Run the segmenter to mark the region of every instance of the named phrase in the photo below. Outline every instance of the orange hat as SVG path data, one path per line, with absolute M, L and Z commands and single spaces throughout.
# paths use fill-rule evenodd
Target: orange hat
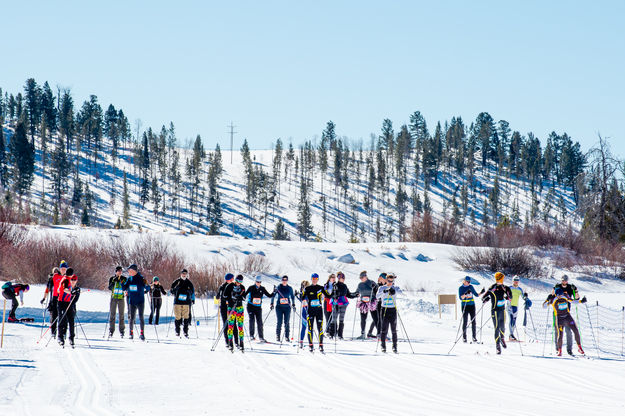
M 499 272 L 498 271 L 495 275 L 495 278 L 496 282 L 503 282 L 505 275 L 503 273 Z

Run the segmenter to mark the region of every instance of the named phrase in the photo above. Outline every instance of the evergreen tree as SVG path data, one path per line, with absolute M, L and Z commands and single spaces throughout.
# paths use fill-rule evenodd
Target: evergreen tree
M 34 136 L 41 117 L 41 89 L 33 78 L 28 78 L 24 87 L 25 95 L 25 101 L 26 121 L 28 124 L 28 128 L 31 135 L 31 145 L 34 149 Z
M 130 228 L 130 209 L 129 196 L 127 178 L 126 172 L 124 170 L 123 177 L 123 194 L 122 198 L 123 208 L 123 228 Z
M 33 179 L 35 156 L 34 148 L 28 140 L 24 123 L 21 119 L 17 124 L 14 134 L 9 142 L 10 160 L 12 168 L 12 177 L 15 190 L 21 198 L 30 189 Z
M 8 165 L 6 148 L 6 144 L 4 136 L 4 129 L 2 121 L 4 120 L 0 116 L 0 189 L 4 189 L 8 188 Z
M 308 196 L 308 186 L 302 175 L 300 191 L 300 198 L 298 206 L 298 224 L 297 226 L 300 237 L 307 241 L 313 233 L 311 219 L 311 214 Z
M 71 203 L 71 205 L 74 209 L 74 212 L 78 212 L 78 210 L 80 207 L 84 194 L 82 184 L 82 179 L 78 178 L 74 180 L 74 185 Z
M 289 236 L 285 228 L 285 225 L 281 218 L 280 218 L 276 224 L 275 229 L 272 235 L 273 240 L 289 240 Z
M 68 186 L 68 180 L 70 167 L 68 161 L 64 140 L 60 136 L 54 153 L 53 151 L 51 168 L 52 172 L 52 183 L 53 189 L 57 203 L 58 204 L 63 196 L 67 192 Z

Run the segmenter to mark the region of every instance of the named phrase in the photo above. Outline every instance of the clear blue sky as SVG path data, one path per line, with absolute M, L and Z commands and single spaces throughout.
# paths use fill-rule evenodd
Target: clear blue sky
M 225 2 L 139 1 L 78 2 L 13 1 L 2 6 L 1 32 L 3 61 L 0 71 L 0 87 L 14 93 L 22 88 L 27 77 L 71 88 L 78 107 L 89 94 L 96 94 L 104 108 L 110 103 L 122 108 L 133 124 L 136 118 L 157 129 L 173 120 L 180 140 L 200 134 L 210 149 L 219 141 L 223 149 L 228 147 L 227 126 L 232 119 L 237 126 L 236 149 L 244 136 L 253 148 L 267 148 L 278 136 L 298 144 L 321 133 L 328 119 L 336 122 L 338 134 L 368 142 L 370 133 L 379 133 L 383 118 L 391 118 L 397 130 L 415 109 L 423 112 L 432 130 L 436 122 L 460 114 L 468 125 L 482 111 L 488 111 L 496 120 L 504 119 L 524 134 L 532 130 L 542 141 L 550 131 L 567 132 L 587 149 L 597 141 L 597 131 L 608 138 L 615 152 L 625 157 L 625 45 L 625 1 L 576 2 L 572 1 L 475 2 L 467 1 L 309 1 L 262 1 Z

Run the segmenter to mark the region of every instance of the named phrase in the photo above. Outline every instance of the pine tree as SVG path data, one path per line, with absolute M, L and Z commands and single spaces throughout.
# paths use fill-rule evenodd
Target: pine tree
M 82 184 L 82 179 L 78 178 L 74 180 L 74 185 L 71 202 L 71 206 L 74 208 L 74 212 L 78 212 L 78 210 L 80 207 L 84 194 Z
M 28 78 L 24 87 L 25 97 L 26 120 L 31 136 L 31 145 L 34 149 L 34 138 L 38 124 L 39 124 L 41 111 L 41 89 L 33 78 Z
M 130 209 L 129 196 L 127 178 L 126 172 L 124 170 L 123 179 L 123 194 L 122 198 L 123 204 L 123 228 L 130 228 Z
M 52 184 L 57 203 L 58 204 L 63 196 L 67 192 L 68 186 L 68 180 L 70 168 L 66 152 L 65 143 L 61 136 L 58 140 L 56 148 L 52 156 L 51 172 L 52 176 Z
M 153 204 L 153 213 L 156 218 L 158 218 L 159 210 L 161 199 L 161 194 L 159 190 L 158 181 L 156 177 L 153 177 L 151 183 L 151 200 Z
M 429 214 L 433 213 L 432 212 L 432 209 L 430 199 L 427 191 L 425 191 L 424 194 L 424 203 L 423 207 L 424 213 Z
M 307 184 L 302 175 L 300 191 L 300 198 L 298 208 L 298 226 L 297 226 L 300 237 L 307 241 L 313 233 L 311 221 L 311 213 L 309 204 L 308 193 L 308 188 Z
M 12 167 L 12 176 L 15 190 L 21 198 L 30 189 L 33 179 L 35 156 L 34 147 L 28 142 L 24 123 L 21 119 L 17 124 L 14 134 L 9 143 L 10 159 Z
M 273 240 L 289 240 L 289 236 L 285 228 L 285 225 L 281 218 L 280 218 L 276 224 L 275 229 L 272 235 Z
M 7 159 L 6 144 L 4 136 L 4 130 L 2 121 L 2 117 L 0 117 L 0 189 L 4 190 L 4 189 L 8 188 L 8 163 Z

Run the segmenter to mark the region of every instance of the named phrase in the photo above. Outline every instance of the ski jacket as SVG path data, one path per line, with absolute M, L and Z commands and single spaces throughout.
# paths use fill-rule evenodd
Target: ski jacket
M 76 310 L 76 305 L 79 299 L 81 292 L 81 291 L 80 287 L 76 286 L 71 290 L 72 302 L 72 303 L 71 307 L 74 313 Z
M 116 277 L 118 276 L 114 275 L 109 278 L 108 288 L 112 291 L 111 296 L 114 299 L 124 299 L 123 286 L 127 279 L 125 276 Z
M 3 296 L 7 299 L 11 299 L 19 295 L 21 301 L 23 304 L 23 294 L 25 289 L 25 285 L 20 283 L 14 284 L 10 282 L 6 282 L 2 287 L 3 291 Z
M 510 305 L 513 306 L 518 307 L 520 298 L 524 297 L 524 292 L 522 288 L 521 287 L 517 287 L 511 286 L 510 289 L 512 296 L 511 300 L 510 301 Z
M 569 295 L 570 299 L 574 300 L 579 298 L 578 292 L 576 286 L 572 284 L 568 284 L 564 287 L 561 283 L 554 285 L 553 293 L 559 289 L 561 289 L 566 293 Z
M 469 284 L 469 285 L 465 286 L 465 285 L 460 286 L 459 291 L 459 297 L 461 300 L 462 305 L 473 305 L 475 304 L 473 295 L 474 296 L 479 296 L 473 286 Z
M 324 290 L 325 290 L 327 294 L 324 301 L 325 305 L 325 311 L 328 312 L 332 312 L 333 308 L 333 304 L 332 293 L 334 292 L 335 288 L 335 284 L 330 283 L 326 283 L 324 286 Z
M 134 276 L 129 276 L 126 282 L 122 286 L 124 290 L 128 292 L 128 297 L 130 305 L 137 305 L 141 304 L 145 302 L 144 296 L 148 289 L 147 282 L 145 278 L 139 273 Z
M 295 301 L 294 292 L 290 285 L 286 285 L 279 284 L 275 290 L 274 295 L 271 299 L 271 305 L 273 305 L 277 297 L 277 307 L 289 307 L 295 305 Z
M 357 292 L 350 292 L 346 284 L 342 282 L 337 282 L 335 286 L 335 291 L 333 294 L 333 303 L 339 306 L 348 305 L 349 303 L 348 298 L 354 298 L 358 297 L 359 293 Z
M 152 298 L 160 298 L 162 294 L 163 295 L 166 295 L 166 291 L 160 283 L 158 284 L 154 284 L 150 285 L 149 293 Z
M 360 282 L 357 287 L 357 292 L 359 293 L 361 302 L 368 302 L 372 301 L 376 297 L 378 289 L 378 285 L 373 281 L 368 279 L 364 282 Z
M 59 283 L 58 290 L 58 302 L 72 302 L 72 289 L 70 281 L 71 276 L 64 276 Z
M 258 286 L 255 283 L 247 288 L 244 294 L 247 300 L 247 303 L 251 305 L 260 307 L 262 305 L 262 301 L 263 295 L 270 298 L 274 296 L 271 294 L 262 285 Z
M 575 304 L 579 303 L 579 300 L 571 300 L 564 296 L 557 296 L 547 303 L 552 307 L 554 315 L 558 319 L 571 318 L 570 312 L 571 304 L 575 303 Z
M 218 289 L 216 297 L 219 299 L 221 308 L 227 308 L 227 300 L 225 295 L 226 291 L 230 285 L 234 285 L 234 283 L 232 282 L 225 282 Z
M 58 292 L 59 288 L 59 284 L 63 277 L 65 276 L 58 273 L 53 276 L 53 297 L 58 297 L 59 293 Z
M 399 287 L 394 285 L 390 287 L 386 285 L 379 287 L 376 297 L 380 302 L 382 308 L 396 308 L 396 295 L 404 293 Z M 394 293 L 391 293 L 390 289 L 394 289 Z
M 195 298 L 194 291 L 194 287 L 192 283 L 189 279 L 177 278 L 172 284 L 171 288 L 171 292 L 174 296 L 174 305 L 189 305 L 194 302 Z
M 310 285 L 303 290 L 302 297 L 303 306 L 310 308 L 322 308 L 323 296 L 328 297 L 330 296 L 322 286 L 317 284 L 318 285 Z
M 501 310 L 505 308 L 506 304 L 506 300 L 512 299 L 512 294 L 509 287 L 505 285 L 493 284 L 482 297 L 483 302 L 492 301 L 491 310 Z
M 245 287 L 241 284 L 237 285 L 232 283 L 232 286 L 228 286 L 224 294 L 227 302 L 228 308 L 242 307 L 245 297 L 245 291 L 246 293 Z

